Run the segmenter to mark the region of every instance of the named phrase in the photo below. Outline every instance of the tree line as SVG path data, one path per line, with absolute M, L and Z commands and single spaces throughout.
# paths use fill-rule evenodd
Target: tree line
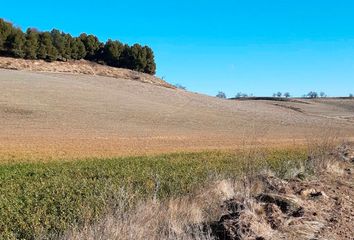
M 156 72 L 156 66 L 152 49 L 150 47 L 137 44 L 130 46 L 115 40 L 110 39 L 104 43 L 99 41 L 96 36 L 83 33 L 78 37 L 74 37 L 69 34 L 60 31 L 56 29 L 42 32 L 32 28 L 28 28 L 25 32 L 0 18 L 0 55 L 26 59 L 41 59 L 47 61 L 63 61 L 84 59 L 102 64 L 108 65 L 114 67 L 125 68 L 154 75 Z
M 318 97 L 324 98 L 329 97 L 323 92 L 318 93 L 314 91 L 311 91 L 307 94 L 305 94 L 301 97 L 304 98 L 320 98 Z M 282 98 L 282 97 L 286 98 L 290 98 L 291 96 L 289 92 L 282 93 L 280 92 L 279 92 L 272 94 L 273 98 Z M 241 98 L 254 97 L 253 94 L 248 94 L 240 92 L 238 92 L 235 96 L 234 98 L 238 99 Z M 225 99 L 227 98 L 225 93 L 223 91 L 219 91 L 216 95 L 216 97 Z M 354 94 L 350 93 L 348 96 L 348 98 L 354 98 Z

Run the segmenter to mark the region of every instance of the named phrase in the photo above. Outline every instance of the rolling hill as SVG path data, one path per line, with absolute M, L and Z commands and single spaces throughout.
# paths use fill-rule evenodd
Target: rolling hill
M 256 141 L 268 145 L 277 145 L 303 143 L 314 137 L 333 136 L 348 138 L 354 137 L 354 99 L 327 99 L 282 101 L 260 100 L 225 100 L 173 88 L 161 80 L 144 81 L 131 75 L 110 77 L 91 74 L 39 72 L 27 67 L 18 68 L 23 71 L 4 69 L 0 69 L 0 154 L 70 156 L 74 157 L 127 155 L 179 151 L 196 151 L 210 149 L 236 148 Z M 61 71 L 53 67 L 51 71 Z

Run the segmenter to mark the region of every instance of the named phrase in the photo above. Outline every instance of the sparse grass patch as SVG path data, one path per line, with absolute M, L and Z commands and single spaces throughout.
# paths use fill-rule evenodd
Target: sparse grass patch
M 305 149 L 293 149 L 271 150 L 262 149 L 262 154 L 255 156 L 256 153 L 232 152 L 179 153 L 155 156 L 115 158 L 109 159 L 89 159 L 67 162 L 31 163 L 17 163 L 0 165 L 0 239 L 50 239 L 58 237 L 68 229 L 99 220 L 107 211 L 115 208 L 115 204 L 124 202 L 126 210 L 132 207 L 140 200 L 154 198 L 163 199 L 179 196 L 191 193 L 197 188 L 213 180 L 223 178 L 236 178 L 245 173 L 256 172 L 267 167 L 283 176 L 290 166 L 301 166 L 307 159 L 307 153 Z

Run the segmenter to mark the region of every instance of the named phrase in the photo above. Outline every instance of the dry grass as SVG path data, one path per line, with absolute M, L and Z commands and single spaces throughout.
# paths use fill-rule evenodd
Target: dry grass
M 206 226 L 205 222 L 218 218 L 222 213 L 219 206 L 226 200 L 236 196 L 234 182 L 230 180 L 223 180 L 210 184 L 209 187 L 188 196 L 171 199 L 163 202 L 159 201 L 151 201 L 140 203 L 132 212 L 123 212 L 118 209 L 117 212 L 109 215 L 102 221 L 93 225 L 88 225 L 81 229 L 76 229 L 68 233 L 64 238 L 74 240 L 85 239 L 89 240 L 100 239 L 134 239 L 138 240 L 149 239 L 181 239 L 185 240 L 194 239 L 214 239 L 211 234 L 211 229 Z
M 209 231 L 204 228 L 203 222 L 207 219 L 212 219 L 219 215 L 217 206 L 225 199 L 231 197 L 230 192 L 224 192 L 220 189 L 228 190 L 229 186 L 224 186 L 230 182 L 223 181 L 215 185 L 223 187 L 214 187 L 193 196 L 171 199 L 165 202 L 155 201 L 150 201 L 141 203 L 131 212 L 121 212 L 118 208 L 117 213 L 109 215 L 102 221 L 91 226 L 87 226 L 82 229 L 70 232 L 63 238 L 73 240 L 86 239 L 90 240 L 99 239 L 137 239 L 135 240 L 152 239 L 212 239 Z
M 116 68 L 84 60 L 72 60 L 65 62 L 55 61 L 57 62 L 47 62 L 43 60 L 29 60 L 13 58 L 4 57 L 0 57 L 0 68 L 8 69 L 13 70 L 22 70 L 40 72 L 50 72 L 78 74 L 95 75 L 125 79 L 133 80 L 165 87 L 171 88 L 175 88 L 173 85 L 169 84 L 161 79 L 147 74 L 134 71 L 128 69 Z

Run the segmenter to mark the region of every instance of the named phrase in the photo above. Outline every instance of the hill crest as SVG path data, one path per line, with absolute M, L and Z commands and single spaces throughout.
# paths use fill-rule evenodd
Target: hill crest
M 164 87 L 171 88 L 175 88 L 174 86 L 159 78 L 148 74 L 135 71 L 127 69 L 111 67 L 106 65 L 102 65 L 97 63 L 85 60 L 70 60 L 65 62 L 63 61 L 47 62 L 43 60 L 30 60 L 20 59 L 8 57 L 0 57 L 0 68 L 13 70 L 17 70 L 39 72 L 67 73 L 76 74 L 95 75 L 109 77 L 115 77 L 113 78 L 132 80 Z

